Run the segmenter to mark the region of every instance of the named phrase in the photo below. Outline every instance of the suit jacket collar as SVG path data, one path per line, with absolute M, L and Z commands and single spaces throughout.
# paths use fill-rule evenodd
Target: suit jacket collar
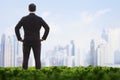
M 35 13 L 31 13 L 28 15 L 35 15 Z

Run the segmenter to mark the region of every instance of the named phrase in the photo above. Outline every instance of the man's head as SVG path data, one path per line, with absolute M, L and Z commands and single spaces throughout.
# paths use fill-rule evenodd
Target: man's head
M 36 10 L 36 5 L 34 3 L 30 3 L 32 4 L 29 4 L 29 11 L 31 12 L 35 12 Z

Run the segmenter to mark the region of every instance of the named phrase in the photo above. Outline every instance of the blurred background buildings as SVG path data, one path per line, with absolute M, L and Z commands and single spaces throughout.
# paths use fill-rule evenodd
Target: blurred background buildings
M 112 40 L 113 38 L 111 37 L 115 34 L 113 33 L 111 33 L 110 30 L 103 30 L 103 31 L 101 35 L 101 43 L 100 41 L 97 45 L 96 42 L 94 39 L 91 39 L 90 44 L 88 44 L 89 48 L 90 49 L 85 51 L 87 52 L 85 53 L 81 53 L 81 50 L 77 45 L 74 40 L 72 40 L 65 45 L 59 44 L 55 46 L 54 47 L 52 50 L 48 50 L 44 52 L 46 53 L 41 53 L 42 55 L 41 62 L 42 60 L 42 66 L 67 66 L 71 67 L 78 66 L 90 66 L 88 65 L 97 66 L 119 66 L 120 64 L 120 47 L 119 49 L 120 44 L 114 44 L 117 42 L 113 40 L 119 40 L 120 35 L 115 38 L 117 39 Z M 0 49 L 0 67 L 14 67 L 21 66 L 22 64 L 22 54 L 23 56 L 22 49 L 22 43 L 18 42 L 15 35 L 10 36 L 6 36 L 4 33 L 1 38 Z M 31 50 L 31 52 L 29 62 L 29 66 L 34 66 L 34 58 L 32 52 Z M 83 62 L 81 65 L 81 58 L 82 57 Z M 84 57 L 82 56 L 84 55 Z

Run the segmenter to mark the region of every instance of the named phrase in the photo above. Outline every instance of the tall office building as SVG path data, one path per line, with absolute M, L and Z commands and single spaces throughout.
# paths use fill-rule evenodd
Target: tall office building
M 67 60 L 68 66 L 72 67 L 76 65 L 76 61 L 75 56 L 76 55 L 75 52 L 75 44 L 73 40 L 71 40 L 69 44 L 69 54 L 67 58 L 68 62 Z
M 96 66 L 97 64 L 97 55 L 95 49 L 95 44 L 94 40 L 91 40 L 90 45 L 90 64 L 88 65 L 91 65 Z
M 71 42 L 71 55 L 74 56 L 75 56 L 75 45 L 73 39 Z
M 115 31 L 117 30 L 113 30 L 109 29 L 107 30 L 103 30 L 102 35 L 101 33 L 101 38 L 102 42 L 98 44 L 100 45 L 97 46 L 97 52 L 96 50 L 97 54 L 98 62 L 97 60 L 98 64 L 98 65 L 103 66 L 109 66 L 113 65 L 114 61 L 114 52 L 118 47 L 118 43 L 117 45 L 118 41 L 118 32 Z
M 104 66 L 105 64 L 105 59 L 106 55 L 105 57 L 106 51 L 106 45 L 105 44 L 102 44 L 98 45 L 98 46 L 96 50 L 98 51 L 96 51 L 97 53 L 97 65 L 100 66 Z
M 4 54 L 4 67 L 10 67 L 14 66 L 14 56 L 13 43 L 12 45 L 13 41 L 12 43 L 12 37 L 8 36 L 6 36 L 5 39 L 5 43 L 4 47 L 5 45 Z
M 117 65 L 119 64 L 120 66 L 120 51 L 118 50 L 117 49 L 114 53 L 114 64 Z
M 113 59 L 114 57 L 113 52 L 110 45 L 107 43 L 102 44 L 98 45 L 96 50 L 97 54 L 97 64 L 100 66 L 111 66 L 109 65 L 113 64 Z
M 0 67 L 1 65 L 2 59 L 1 58 L 2 54 L 1 53 L 1 42 L 0 44 Z
M 5 47 L 5 34 L 3 34 L 1 38 L 1 51 L 0 55 L 1 53 L 0 58 L 0 66 L 3 67 L 4 67 L 4 59 Z

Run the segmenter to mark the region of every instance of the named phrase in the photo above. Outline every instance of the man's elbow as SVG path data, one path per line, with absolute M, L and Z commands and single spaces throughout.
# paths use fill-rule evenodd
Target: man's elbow
M 15 32 L 16 34 L 19 30 L 16 26 L 14 30 L 15 30 Z
M 50 28 L 48 26 L 48 31 L 50 31 Z
M 50 30 L 49 26 L 45 28 L 45 31 L 47 32 L 51 31 Z

